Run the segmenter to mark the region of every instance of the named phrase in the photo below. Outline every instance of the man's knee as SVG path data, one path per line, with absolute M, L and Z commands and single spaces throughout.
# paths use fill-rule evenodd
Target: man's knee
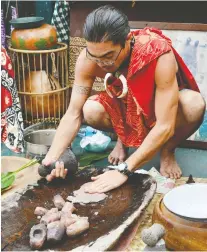
M 205 112 L 206 106 L 205 100 L 204 99 L 200 93 L 190 90 L 186 90 L 188 91 L 181 92 L 180 97 L 180 102 L 182 109 L 183 115 L 184 113 L 185 118 L 189 123 L 196 122 L 196 121 L 201 122 L 203 118 Z
M 83 107 L 83 115 L 86 122 L 90 125 L 99 124 L 103 119 L 106 113 L 103 106 L 98 102 L 96 101 L 91 100 L 87 100 Z

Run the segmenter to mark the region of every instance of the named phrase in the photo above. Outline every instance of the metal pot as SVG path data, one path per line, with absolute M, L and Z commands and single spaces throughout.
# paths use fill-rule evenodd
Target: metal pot
M 50 123 L 40 123 L 31 126 L 26 129 L 25 128 L 24 136 L 26 155 L 28 158 L 32 158 L 36 157 L 37 158 L 41 161 L 46 155 L 51 145 L 56 132 L 56 129 L 54 129 L 57 125 Z M 59 157 L 58 161 L 63 161 L 66 169 L 70 170 L 69 175 L 73 174 L 77 171 L 78 167 L 78 163 L 76 158 L 74 154 L 70 148 L 67 148 L 63 154 Z M 55 163 L 53 163 L 46 167 L 44 165 L 40 165 L 38 169 L 39 174 L 43 177 L 44 177 L 51 172 L 51 170 L 55 168 Z M 52 129 L 50 128 L 53 127 Z
M 41 130 L 37 130 L 29 133 L 24 136 L 24 137 L 26 152 L 27 157 L 28 155 L 33 157 L 35 156 L 44 158 L 48 151 L 51 145 L 56 132 L 56 130 L 54 129 L 45 129 Z
M 44 122 L 42 123 L 38 123 L 33 125 L 29 127 L 24 130 L 24 137 L 26 156 L 29 158 L 34 158 L 35 156 L 38 158 L 43 159 L 47 153 L 51 145 L 56 132 L 57 125 L 53 123 L 48 122 Z

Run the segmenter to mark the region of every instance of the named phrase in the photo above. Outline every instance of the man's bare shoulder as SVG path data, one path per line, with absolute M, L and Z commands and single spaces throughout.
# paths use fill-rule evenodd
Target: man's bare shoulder
M 76 62 L 75 70 L 76 74 L 93 78 L 97 77 L 101 77 L 101 79 L 104 75 L 103 71 L 100 68 L 95 62 L 93 62 L 86 57 L 86 49 L 84 48 L 81 52 Z
M 173 51 L 170 51 L 160 56 L 158 59 L 155 72 L 155 80 L 157 85 L 159 85 L 159 83 L 166 82 L 168 82 L 176 77 L 176 74 L 178 70 L 178 65 L 174 54 Z
M 176 65 L 176 59 L 174 54 L 172 50 L 168 52 L 161 55 L 158 59 L 158 63 L 163 66 L 167 67 L 169 66 L 171 67 Z

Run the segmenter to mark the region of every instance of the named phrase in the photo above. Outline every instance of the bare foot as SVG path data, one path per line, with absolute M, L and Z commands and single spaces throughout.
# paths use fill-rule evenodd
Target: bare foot
M 124 146 L 119 138 L 118 139 L 116 145 L 113 150 L 110 154 L 108 158 L 109 163 L 114 164 L 112 165 L 116 165 L 125 161 L 127 157 L 127 154 L 128 148 Z
M 174 179 L 177 179 L 181 177 L 182 173 L 182 172 L 179 166 L 176 161 L 175 157 L 174 152 L 165 151 L 165 150 L 161 152 L 160 170 L 161 175 Z

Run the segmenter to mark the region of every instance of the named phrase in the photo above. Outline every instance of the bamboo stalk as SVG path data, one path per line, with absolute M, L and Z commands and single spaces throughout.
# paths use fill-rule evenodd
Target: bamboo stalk
M 62 94 L 63 98 L 62 97 L 63 105 L 63 115 L 66 111 L 65 110 L 65 92 L 63 90 Z
M 59 121 L 60 119 L 60 93 L 56 94 L 58 95 L 58 107 L 59 117 Z
M 54 109 L 54 117 L 56 120 L 56 114 L 55 101 L 55 94 L 53 95 L 54 99 L 53 101 Z
M 13 51 L 11 56 L 13 60 L 14 70 L 14 75 L 16 80 L 17 80 L 16 63 L 17 65 L 17 63 L 14 58 L 15 56 L 15 51 L 14 53 Z M 17 82 L 18 90 L 20 90 L 20 85 L 19 81 L 16 81 Z
M 23 78 L 23 85 L 24 93 L 26 91 L 25 78 L 24 66 L 23 53 L 21 53 L 22 68 Z M 25 116 L 27 122 L 27 111 L 26 107 L 27 109 L 26 95 L 24 98 L 25 112 Z
M 58 83 L 60 83 L 60 79 L 59 66 L 59 61 L 60 55 L 58 51 L 57 56 L 57 67 L 58 71 L 57 69 L 58 73 Z M 62 87 L 62 86 L 61 85 L 61 87 Z
M 29 54 L 27 54 L 27 57 L 29 69 L 29 82 L 30 84 L 29 89 L 30 93 L 32 93 L 32 89 L 31 78 L 31 74 L 30 63 Z M 30 96 L 30 103 L 31 111 L 32 123 L 33 125 L 33 107 L 32 100 L 32 96 Z
M 36 73 L 36 55 L 33 55 L 34 63 L 34 70 Z
M 37 119 L 39 118 L 38 110 L 37 97 L 36 95 L 35 99 L 36 97 L 36 107 Z
M 24 66 L 23 53 L 21 53 L 21 57 L 22 67 L 23 81 L 23 85 L 24 93 L 26 91 L 25 84 L 25 77 Z
M 42 71 L 43 73 L 42 66 L 42 54 L 40 54 L 40 64 L 41 78 L 41 92 L 43 93 L 43 86 Z M 44 120 L 44 97 L 42 93 L 42 98 L 41 96 L 42 100 L 42 110 L 43 122 Z M 47 77 L 48 79 L 48 76 Z M 47 86 L 47 83 L 46 84 Z
M 49 102 L 50 98 L 49 100 L 49 94 L 48 97 L 48 110 L 49 120 L 50 118 L 50 100 Z
M 48 54 L 46 54 L 46 73 L 49 78 L 49 76 L 48 63 Z
M 33 96 L 45 94 L 53 94 L 61 92 L 69 89 L 69 87 L 64 87 L 66 88 L 63 88 L 56 90 L 46 92 L 42 93 L 35 93 L 23 92 L 19 92 L 19 94 L 24 95 L 32 95 Z
M 19 91 L 21 91 L 20 80 L 20 68 L 19 70 L 20 66 L 19 59 L 19 54 L 17 54 L 17 61 L 18 75 L 18 79 L 19 87 Z
M 29 54 L 27 54 L 27 57 L 29 69 L 28 73 L 29 71 L 29 85 L 30 83 L 29 88 L 29 92 L 31 93 L 32 86 L 31 83 L 31 76 L 30 65 Z
M 64 87 L 64 55 L 62 51 L 61 53 L 61 58 L 62 68 L 62 72 L 61 70 L 62 74 L 61 87 Z
M 66 72 L 65 76 L 66 80 L 65 78 L 65 85 L 67 88 L 68 84 L 68 70 L 69 72 L 68 65 L 68 49 L 65 53 L 65 74 Z

